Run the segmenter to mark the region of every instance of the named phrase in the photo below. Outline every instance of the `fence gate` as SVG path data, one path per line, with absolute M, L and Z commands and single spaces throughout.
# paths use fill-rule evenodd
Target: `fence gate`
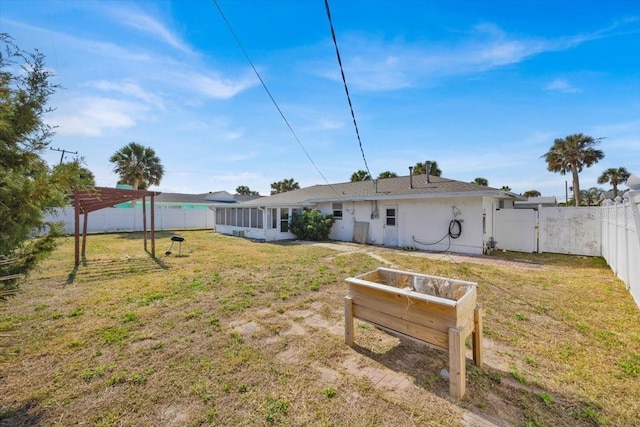
M 495 213 L 495 238 L 498 248 L 508 250 L 531 253 L 538 252 L 538 211 L 533 209 L 498 209 Z

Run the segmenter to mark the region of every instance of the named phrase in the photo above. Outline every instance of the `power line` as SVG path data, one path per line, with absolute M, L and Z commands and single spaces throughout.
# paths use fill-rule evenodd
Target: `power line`
M 333 40 L 336 52 L 338 62 L 345 90 L 353 121 L 358 142 L 364 163 L 366 169 L 370 177 L 373 177 L 369 169 L 363 147 L 355 115 L 346 80 L 342 64 L 341 58 L 333 25 L 329 5 L 328 0 L 325 0 L 325 6 Z
M 213 0 L 214 3 L 223 20 L 252 68 L 255 74 L 285 123 L 299 145 L 305 154 L 322 178 L 337 195 L 342 198 L 340 194 L 329 182 L 320 170 L 300 140 L 270 91 L 260 75 L 240 40 L 227 19 L 219 5 L 217 0 Z

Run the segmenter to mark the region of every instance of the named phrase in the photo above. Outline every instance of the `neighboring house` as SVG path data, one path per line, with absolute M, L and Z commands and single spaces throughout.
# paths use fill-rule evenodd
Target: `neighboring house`
M 216 202 L 212 207 L 216 212 L 216 232 L 269 241 L 295 239 L 295 235 L 289 231 L 289 219 L 306 208 L 319 210 L 325 214 L 332 214 L 336 220 L 330 234 L 330 239 L 397 247 L 482 254 L 493 233 L 493 214 L 496 209 L 507 203 L 524 198 L 513 193 L 497 189 L 435 176 L 417 175 L 365 181 L 313 186 L 240 203 L 232 208 Z
M 557 201 L 555 196 L 547 196 L 545 197 L 530 197 L 523 201 L 514 201 L 513 206 L 516 209 L 536 209 L 541 206 L 544 207 L 553 207 L 557 205 Z

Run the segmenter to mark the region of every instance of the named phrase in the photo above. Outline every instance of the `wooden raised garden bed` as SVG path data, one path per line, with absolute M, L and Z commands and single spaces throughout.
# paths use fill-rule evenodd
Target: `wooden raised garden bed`
M 476 304 L 477 294 L 476 283 L 385 268 L 381 268 L 346 280 L 348 287 L 348 294 L 345 298 L 345 342 L 353 347 L 354 337 L 354 318 L 367 322 L 381 329 L 448 351 L 449 355 L 450 395 L 455 398 L 461 398 L 466 392 L 465 347 L 465 339 L 472 334 L 473 360 L 479 368 L 482 364 L 482 311 Z

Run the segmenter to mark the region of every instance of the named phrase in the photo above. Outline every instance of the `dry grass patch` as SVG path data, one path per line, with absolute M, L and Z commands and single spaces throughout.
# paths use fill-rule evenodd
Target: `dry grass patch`
M 14 328 L 12 341 L 0 358 L 0 425 L 271 425 L 443 425 L 461 425 L 468 410 L 499 425 L 633 425 L 640 410 L 640 316 L 624 287 L 598 259 L 566 257 L 520 258 L 543 266 L 537 269 L 508 268 L 434 261 L 395 251 L 364 247 L 404 269 L 479 282 L 479 298 L 485 309 L 487 367 L 479 370 L 468 364 L 468 395 L 459 403 L 448 399 L 448 383 L 439 374 L 447 365 L 447 354 L 414 342 L 398 339 L 361 322 L 357 324 L 355 349 L 345 346 L 343 314 L 344 278 L 375 269 L 381 262 L 361 252 L 341 254 L 327 247 L 289 243 L 269 244 L 222 236 L 205 231 L 183 232 L 182 256 L 163 256 L 155 261 L 142 251 L 141 234 L 90 235 L 85 264 L 73 269 L 73 239 L 65 239 L 58 250 L 6 305 L 0 315 L 0 329 Z M 158 233 L 157 252 L 169 246 L 170 233 Z

